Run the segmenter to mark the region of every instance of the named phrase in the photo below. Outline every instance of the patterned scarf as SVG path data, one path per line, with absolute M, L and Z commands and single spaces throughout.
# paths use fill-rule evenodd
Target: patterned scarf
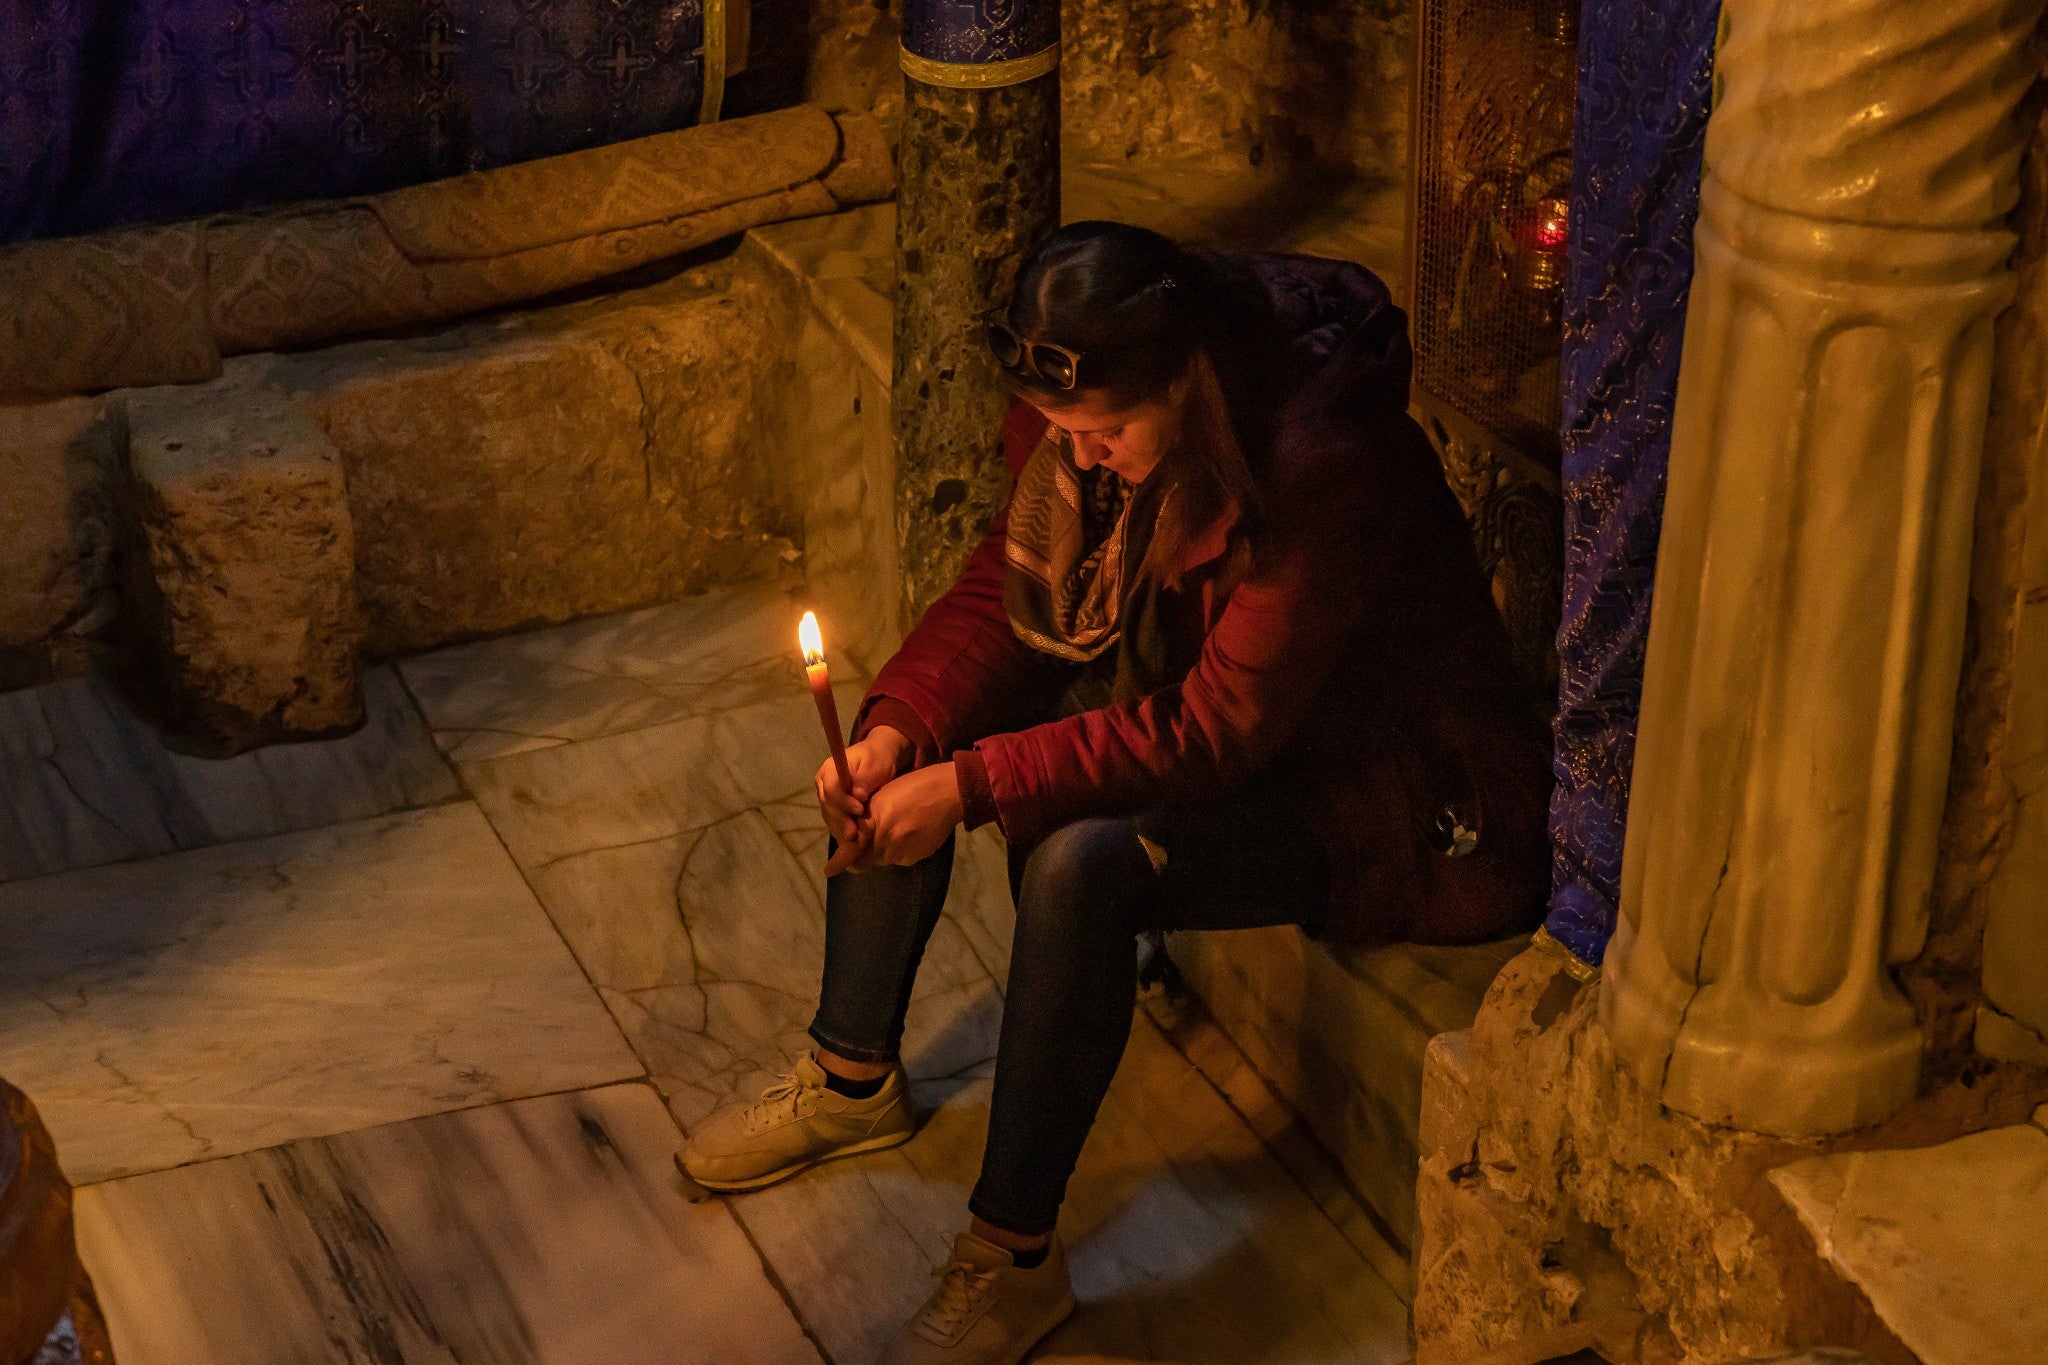
M 1066 439 L 1049 434 L 1035 450 L 1019 478 L 1012 499 L 1008 529 L 1005 605 L 1017 637 L 1038 651 L 1076 663 L 1093 663 L 1120 642 L 1126 630 L 1128 588 L 1149 542 L 1161 498 L 1145 496 L 1146 485 L 1136 489 L 1105 467 L 1080 471 Z

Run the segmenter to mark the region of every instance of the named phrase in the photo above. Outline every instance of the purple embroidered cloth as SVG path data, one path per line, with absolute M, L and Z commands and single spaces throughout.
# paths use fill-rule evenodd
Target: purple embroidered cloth
M 1692 268 L 1692 246 L 1719 0 L 1643 4 L 1633 0 L 1588 0 L 1582 10 L 1571 204 L 1572 258 L 1566 286 L 1562 439 L 1566 534 L 1565 595 L 1559 641 L 1561 689 L 1552 809 L 1553 891 L 1546 928 L 1578 957 L 1598 965 L 1616 921 L 1624 833 L 1680 351 Z
M 73 234 L 128 222 L 165 220 L 283 201 L 369 192 L 687 126 L 697 120 L 703 75 L 703 0 L 6 0 L 0 7 L 0 240 Z

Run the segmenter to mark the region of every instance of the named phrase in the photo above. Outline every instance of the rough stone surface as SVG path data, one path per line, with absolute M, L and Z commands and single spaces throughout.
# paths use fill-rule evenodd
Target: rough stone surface
M 1611 1358 L 1696 1364 L 1823 1345 L 1855 1348 L 1887 1363 L 1913 1360 L 1866 1298 L 1829 1267 L 1765 1176 L 1776 1166 L 1834 1152 L 1927 1146 L 1971 1131 L 2024 1121 L 2044 1090 L 2043 1074 L 2016 1067 L 1981 1067 L 1919 1099 L 1883 1123 L 1830 1139 L 1780 1140 L 1711 1127 L 1658 1106 L 1617 1059 L 1598 1017 L 1598 985 L 1581 986 L 1555 952 L 1534 947 L 1502 970 L 1473 1024 L 1469 1062 L 1450 1085 L 1432 1077 L 1428 1112 L 1465 1105 L 1463 1117 L 1431 1120 L 1446 1146 L 1423 1152 L 1418 1192 L 1422 1228 L 1415 1313 L 1422 1361 L 1480 1359 L 1533 1344 L 1549 1347 L 1563 1329 L 1583 1328 Z M 1509 1273 L 1536 1249 L 1537 1280 Z M 1454 1067 L 1451 1049 L 1432 1060 Z
M 104 400 L 71 398 L 27 406 L 0 406 L 0 486 L 7 490 L 0 502 L 0 687 L 24 685 L 84 670 L 86 641 L 105 624 L 110 612 L 110 481 L 117 462 L 118 415 Z
M 627 294 L 475 324 L 419 340 L 357 343 L 298 358 L 252 357 L 230 368 L 293 391 L 342 453 L 354 523 L 356 566 L 372 655 L 387 657 L 457 640 L 636 606 L 775 573 L 790 548 L 762 455 L 758 416 L 790 381 L 789 321 L 761 279 L 727 260 Z
M 1000 424 L 1009 399 L 977 326 L 984 311 L 1005 300 L 1022 254 L 1059 224 L 1059 85 L 1056 73 L 1018 85 L 982 91 L 942 89 L 907 81 L 898 216 L 893 409 L 897 435 L 897 512 L 906 622 L 912 620 L 956 579 L 966 557 L 1009 492 L 1010 476 L 1000 450 Z
M 61 1318 L 80 1274 L 73 1229 L 71 1188 L 60 1170 L 51 1140 L 34 1106 L 20 1090 L 0 1080 L 0 1360 L 25 1361 L 47 1337 Z
M 1063 9 L 1063 102 L 1069 155 L 1092 160 L 1120 160 L 1201 152 L 1229 152 L 1255 164 L 1270 156 L 1335 166 L 1369 168 L 1398 180 L 1405 166 L 1413 6 L 1405 0 L 1320 0 L 1271 6 L 1251 0 L 1068 0 Z
M 363 718 L 353 534 L 339 453 L 306 413 L 282 394 L 260 386 L 225 382 L 192 387 L 139 390 L 126 396 L 129 431 L 128 481 L 122 495 L 124 633 L 132 650 L 131 689 L 138 703 L 161 722 L 171 746 L 210 756 L 227 756 L 268 742 L 340 733 Z

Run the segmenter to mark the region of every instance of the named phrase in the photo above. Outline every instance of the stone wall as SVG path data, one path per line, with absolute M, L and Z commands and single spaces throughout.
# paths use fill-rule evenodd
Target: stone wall
M 1063 115 L 1069 159 L 1115 161 L 1151 156 L 1227 153 L 1257 164 L 1269 156 L 1338 167 L 1362 168 L 1397 179 L 1405 173 L 1413 8 L 1407 0 L 1069 0 L 1063 11 Z

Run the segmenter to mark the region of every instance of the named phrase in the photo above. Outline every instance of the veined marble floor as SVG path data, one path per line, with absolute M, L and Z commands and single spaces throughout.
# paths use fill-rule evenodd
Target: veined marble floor
M 0 1019 L 0 1070 L 38 1101 L 76 1184 L 80 1237 L 124 1365 L 299 1362 L 865 1362 L 922 1300 L 960 1225 L 983 1139 L 1012 922 L 1000 842 L 987 832 L 960 842 L 953 895 L 923 964 L 904 1052 L 926 1124 L 903 1148 L 824 1166 L 766 1192 L 689 1204 L 667 1160 L 685 1129 L 786 1066 L 803 1049 L 822 956 L 823 831 L 808 792 L 823 746 L 790 647 L 791 604 L 770 588 L 725 594 L 411 658 L 375 675 L 372 726 L 356 736 L 207 765 L 169 755 L 90 683 L 0 696 L 0 881 Z M 1405 1307 L 1371 1268 L 1371 1223 L 1220 1033 L 1197 1016 L 1143 1012 L 1063 1214 L 1082 1308 L 1037 1360 L 1396 1362 L 1409 1357 Z M 862 680 L 840 686 L 849 714 Z

